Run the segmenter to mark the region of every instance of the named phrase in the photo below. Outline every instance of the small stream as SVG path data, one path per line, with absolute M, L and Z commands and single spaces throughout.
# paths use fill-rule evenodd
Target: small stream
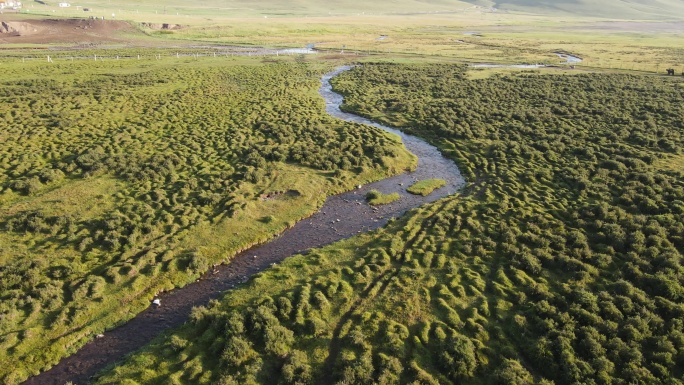
M 443 157 L 437 148 L 430 145 L 418 138 L 358 116 L 339 110 L 344 98 L 331 90 L 330 79 L 352 67 L 344 66 L 323 76 L 319 92 L 326 102 L 326 110 L 330 115 L 347 121 L 371 125 L 400 136 L 408 150 L 418 156 L 418 168 L 414 171 L 365 185 L 353 191 L 329 197 L 320 210 L 310 217 L 302 220 L 269 242 L 252 248 L 236 255 L 230 262 L 207 273 L 199 280 L 186 286 L 161 294 L 161 307 L 151 306 L 126 323 L 89 342 L 74 354 L 61 360 L 56 366 L 27 380 L 24 384 L 47 385 L 62 385 L 69 381 L 79 385 L 87 383 L 91 377 L 108 365 L 120 360 L 126 355 L 141 348 L 162 332 L 180 326 L 188 319 L 191 309 L 196 306 L 206 305 L 210 300 L 219 298 L 225 292 L 248 280 L 251 276 L 290 256 L 384 226 L 390 218 L 399 216 L 410 209 L 455 193 L 466 184 L 455 163 Z M 428 178 L 440 178 L 446 180 L 447 184 L 426 197 L 409 194 L 404 190 L 414 182 Z M 398 192 L 401 196 L 400 200 L 394 203 L 373 208 L 366 203 L 365 194 L 372 189 L 376 189 L 384 193 Z
M 485 63 L 474 63 L 469 65 L 469 67 L 476 68 L 506 68 L 529 69 L 533 69 L 549 67 L 555 65 L 539 64 L 507 64 Z M 583 59 L 579 57 L 559 52 L 553 53 L 560 58 L 566 60 L 563 62 L 558 63 L 560 64 L 567 64 L 572 65 L 581 63 Z
M 562 53 L 560 52 L 556 52 L 555 55 L 562 59 L 565 59 L 565 62 L 560 63 L 563 64 L 575 64 L 580 63 L 584 60 L 582 58 L 569 54 Z

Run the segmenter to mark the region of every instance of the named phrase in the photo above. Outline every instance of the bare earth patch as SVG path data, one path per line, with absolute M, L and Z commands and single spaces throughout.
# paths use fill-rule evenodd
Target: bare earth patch
M 111 20 L 91 19 L 47 19 L 45 20 L 24 20 L 20 21 L 0 20 L 0 43 L 22 43 L 39 44 L 62 43 L 96 43 L 101 42 L 124 41 L 120 34 L 134 32 L 135 28 L 127 22 Z

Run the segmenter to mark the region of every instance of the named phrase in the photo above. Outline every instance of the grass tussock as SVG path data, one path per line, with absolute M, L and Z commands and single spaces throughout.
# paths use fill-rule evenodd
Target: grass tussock
M 406 189 L 409 193 L 417 195 L 426 196 L 433 192 L 433 191 L 442 187 L 446 185 L 446 180 L 433 178 L 419 181 L 410 186 Z
M 397 193 L 384 194 L 377 190 L 373 189 L 366 194 L 366 198 L 367 202 L 371 205 L 382 205 L 391 203 L 396 201 L 400 199 L 400 195 Z

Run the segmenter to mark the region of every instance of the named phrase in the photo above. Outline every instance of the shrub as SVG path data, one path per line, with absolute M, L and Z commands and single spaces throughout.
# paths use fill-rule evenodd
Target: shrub
M 225 347 L 221 356 L 221 360 L 223 364 L 232 367 L 239 367 L 243 365 L 254 358 L 258 357 L 258 353 L 252 348 L 252 344 L 242 336 L 231 336 L 226 342 Z
M 296 384 L 300 385 L 312 383 L 312 376 L 311 367 L 309 363 L 308 355 L 304 352 L 299 350 L 293 350 L 288 356 L 281 370 L 282 379 L 282 383 L 287 384 Z
M 519 361 L 512 359 L 505 359 L 501 368 L 496 371 L 496 380 L 502 385 L 525 385 L 534 383 L 533 376 L 521 365 Z
M 265 328 L 263 337 L 265 345 L 264 348 L 267 353 L 282 357 L 286 355 L 290 350 L 291 345 L 294 341 L 294 334 L 292 331 L 281 325 L 269 325 Z
M 441 352 L 438 353 L 438 361 L 442 368 L 448 376 L 450 378 L 455 381 L 461 381 L 473 377 L 478 364 L 475 352 L 475 346 L 469 338 L 457 334 L 453 334 L 441 344 Z

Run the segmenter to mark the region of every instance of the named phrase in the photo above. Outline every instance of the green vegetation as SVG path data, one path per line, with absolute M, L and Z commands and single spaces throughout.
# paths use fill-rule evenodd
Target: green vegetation
M 391 203 L 396 201 L 400 199 L 400 195 L 397 193 L 384 194 L 377 190 L 373 189 L 366 194 L 366 199 L 370 205 L 382 205 Z
M 412 194 L 426 196 L 433 192 L 433 191 L 446 185 L 446 180 L 441 179 L 432 178 L 434 179 L 428 179 L 417 182 L 407 188 L 407 191 Z
M 664 167 L 664 160 L 679 159 L 684 151 L 684 91 L 678 79 L 616 74 L 545 75 L 522 73 L 468 81 L 463 67 L 454 65 L 399 65 L 373 64 L 353 69 L 337 78 L 334 86 L 346 95 L 348 109 L 403 128 L 440 146 L 458 164 L 471 183 L 462 193 L 415 210 L 383 229 L 294 258 L 263 273 L 208 308 L 196 308 L 189 324 L 157 341 L 99 379 L 100 384 L 137 383 L 337 383 L 610 384 L 646 383 L 680 384 L 684 382 L 684 172 L 679 167 Z
M 107 48 L 138 47 L 143 55 L 149 55 L 161 46 L 182 47 L 182 51 L 194 52 L 208 47 L 240 45 L 244 47 L 304 47 L 312 43 L 331 54 L 348 56 L 390 54 L 396 60 L 457 60 L 473 62 L 529 63 L 559 64 L 560 60 L 554 53 L 560 51 L 572 53 L 585 59 L 579 67 L 661 72 L 666 68 L 680 66 L 684 57 L 681 22 L 684 18 L 684 3 L 678 0 L 601 1 L 581 0 L 517 0 L 503 1 L 475 0 L 464 1 L 450 0 L 396 0 L 391 3 L 348 0 L 332 3 L 303 0 L 294 5 L 272 0 L 252 2 L 247 6 L 241 2 L 216 0 L 194 3 L 155 0 L 147 2 L 90 0 L 82 5 L 91 9 L 87 13 L 76 7 L 59 8 L 56 2 L 26 4 L 23 13 L 2 15 L 3 20 L 28 20 L 39 17 L 102 17 L 130 21 L 135 27 L 115 34 L 116 42 Z M 39 47 L 24 42 L 20 54 L 39 54 L 44 60 L 46 51 L 25 49 Z M 163 23 L 179 29 L 163 30 Z M 4 48 L 12 48 L 12 39 L 8 39 Z M 71 38 L 61 42 L 70 44 L 79 38 Z
M 280 57 L 254 60 L 228 57 L 224 46 L 303 47 L 315 41 L 321 57 L 364 62 L 384 57 L 397 62 L 482 62 L 559 64 L 555 52 L 569 52 L 585 59 L 574 68 L 523 71 L 490 68 L 467 71 L 455 65 L 407 66 L 371 65 L 340 77 L 336 86 L 347 94 L 348 109 L 426 137 L 456 161 L 472 184 L 460 194 L 415 211 L 381 231 L 320 250 L 265 273 L 208 310 L 197 309 L 192 324 L 157 343 L 103 379 L 110 382 L 239 382 L 369 382 L 584 383 L 682 383 L 684 359 L 682 291 L 683 187 L 682 106 L 684 81 L 633 75 L 680 67 L 684 54 L 680 24 L 659 22 L 683 18 L 681 0 L 603 1 L 396 0 L 390 5 L 349 0 L 333 3 L 262 1 L 256 3 L 210 0 L 197 4 L 180 1 L 88 0 L 79 7 L 59 8 L 56 1 L 26 3 L 21 14 L 4 13 L 1 20 L 93 16 L 132 21 L 134 28 L 107 32 L 110 43 L 99 45 L 92 36 L 70 49 L 79 35 L 53 36 L 55 44 L 18 43 L 3 34 L 0 156 L 0 382 L 12 384 L 53 364 L 105 329 L 129 319 L 148 305 L 152 294 L 194 280 L 212 264 L 222 262 L 246 246 L 266 240 L 312 212 L 328 194 L 411 167 L 411 157 L 391 138 L 368 128 L 328 119 L 315 92 L 325 65 Z M 660 21 L 651 23 L 599 20 L 598 16 Z M 632 74 L 589 74 L 600 68 L 618 69 Z M 396 198 L 379 193 L 372 205 Z
M 317 91 L 325 65 L 281 60 L 265 63 L 260 60 L 217 58 L 198 62 L 191 59 L 56 63 L 18 63 L 4 65 L 0 109 L 4 129 L 0 134 L 0 373 L 1 383 L 13 384 L 52 365 L 107 328 L 127 320 L 149 305 L 154 294 L 192 281 L 214 264 L 223 262 L 247 246 L 264 241 L 315 211 L 329 194 L 412 167 L 413 158 L 395 138 L 362 125 L 345 123 L 328 117 Z

